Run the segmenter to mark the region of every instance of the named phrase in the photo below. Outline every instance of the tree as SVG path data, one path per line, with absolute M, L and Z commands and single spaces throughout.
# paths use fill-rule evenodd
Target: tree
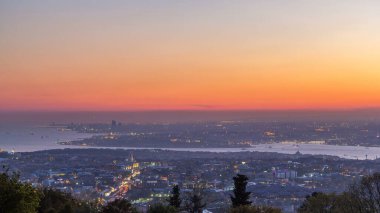
M 6 212 L 19 213 L 33 213 L 37 212 L 37 209 L 39 205 L 40 197 L 40 193 L 29 184 L 19 182 L 19 175 L 15 173 L 10 173 L 9 169 L 5 169 L 5 167 L 2 168 L 6 171 L 0 173 L 0 213 Z
M 352 211 L 359 212 L 380 212 L 380 173 L 375 173 L 372 175 L 363 177 L 360 182 L 357 182 L 351 185 L 351 186 L 346 197 L 345 203 L 349 204 Z
M 234 178 L 233 176 L 234 184 L 234 189 L 233 191 L 234 195 L 231 195 L 232 206 L 233 208 L 246 205 L 249 205 L 253 202 L 249 201 L 251 192 L 247 192 L 246 189 L 248 178 L 247 176 L 239 174 L 237 174 Z
M 246 205 L 241 205 L 241 206 L 229 209 L 229 213 L 281 213 L 281 210 L 276 208 L 270 207 L 264 207 L 266 206 L 261 207 Z
M 299 208 L 297 212 L 300 213 L 326 213 L 335 212 L 337 196 L 334 194 L 327 194 L 319 192 L 314 192 L 310 195 L 306 196 L 306 198 L 302 205 Z
M 178 185 L 174 185 L 171 192 L 171 195 L 167 201 L 169 202 L 169 205 L 174 207 L 178 209 L 180 208 L 182 201 L 180 198 L 180 189 Z
M 191 213 L 201 213 L 203 209 L 206 205 L 206 203 L 204 203 L 203 198 L 202 191 L 199 189 L 196 188 L 192 190 L 194 191 L 188 195 L 187 201 L 185 207 L 186 205 L 186 210 Z
M 67 213 L 73 212 L 74 200 L 71 196 L 71 195 L 58 191 L 51 189 L 46 188 L 42 190 L 42 194 L 40 204 L 38 211 L 39 213 L 54 212 L 60 212 L 64 211 L 69 212 Z
M 95 212 L 96 210 L 88 204 L 74 198 L 73 198 L 71 194 L 66 193 L 52 189 L 48 188 L 46 188 L 41 191 L 41 199 L 38 210 L 39 213 L 65 212 L 66 213 L 84 213 Z
M 340 212 L 349 213 L 371 213 L 380 212 L 380 173 L 376 173 L 369 176 L 362 177 L 361 181 L 355 183 L 350 186 L 349 190 L 339 195 L 331 194 L 326 194 L 318 192 L 314 192 L 311 196 L 307 196 L 305 200 L 298 210 L 299 213 L 311 213 L 315 212 L 330 213 L 342 213 Z
M 65 204 L 61 210 L 60 209 L 59 213 L 74 213 L 74 211 L 73 206 L 69 204 Z
M 175 213 L 179 211 L 173 206 L 166 206 L 162 204 L 157 204 L 150 206 L 147 212 L 148 213 Z
M 102 208 L 101 212 L 104 213 L 137 213 L 137 211 L 132 205 L 130 202 L 124 199 L 117 199 L 113 201 L 108 203 L 107 205 Z
M 343 193 L 339 195 L 335 195 L 336 197 L 336 201 L 335 199 L 334 205 L 331 212 L 342 213 L 349 213 L 366 212 L 364 211 L 358 211 L 357 208 L 358 204 L 358 200 L 349 192 L 343 192 Z

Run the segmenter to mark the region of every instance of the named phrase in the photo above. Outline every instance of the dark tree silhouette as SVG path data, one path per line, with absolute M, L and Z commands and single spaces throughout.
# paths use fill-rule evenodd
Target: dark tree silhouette
M 281 213 L 281 209 L 265 206 L 256 206 L 244 205 L 239 207 L 233 208 L 232 207 L 229 211 L 229 213 Z
M 248 177 L 244 175 L 238 174 L 234 177 L 233 176 L 234 184 L 234 189 L 233 191 L 234 195 L 231 195 L 232 206 L 233 208 L 246 205 L 249 205 L 253 202 L 249 201 L 251 192 L 247 192 L 246 189 L 246 188 L 248 181 Z
M 21 212 L 26 213 L 32 213 L 36 212 L 37 208 L 39 205 L 40 197 L 40 193 L 34 188 L 29 184 L 24 184 L 19 181 L 19 175 L 15 173 L 11 173 L 8 168 L 3 167 L 3 172 L 0 172 L 0 213 L 10 212 L 21 213 Z
M 327 194 L 319 192 L 314 192 L 310 195 L 306 196 L 305 200 L 302 205 L 301 205 L 297 211 L 299 213 L 323 213 L 334 212 L 335 207 L 336 208 L 335 204 L 338 197 L 334 194 Z
M 185 205 L 187 212 L 192 213 L 201 213 L 206 205 L 207 204 L 203 201 L 203 197 L 201 189 L 194 189 L 193 192 L 188 195 L 187 201 Z
M 40 213 L 51 212 L 56 212 L 65 211 L 63 210 L 64 208 L 67 213 L 73 212 L 72 208 L 75 204 L 75 200 L 71 197 L 71 195 L 58 191 L 51 189 L 46 188 L 42 190 L 42 194 L 41 199 L 39 206 L 38 212 Z M 70 208 L 71 210 L 68 209 Z
M 174 185 L 171 192 L 171 195 L 167 201 L 169 202 L 169 205 L 174 207 L 178 209 L 180 208 L 182 201 L 180 198 L 180 189 L 178 185 Z
M 327 212 L 338 213 L 344 212 L 345 213 L 371 213 L 380 212 L 380 173 L 376 173 L 371 175 L 363 177 L 359 182 L 352 184 L 348 191 L 338 195 L 332 194 L 326 194 L 319 192 L 314 192 L 311 196 L 307 196 L 305 200 L 298 210 L 299 213 Z
M 104 213 L 137 213 L 137 211 L 132 205 L 130 202 L 124 199 L 117 199 L 112 202 L 109 203 L 105 206 L 103 208 L 101 212 Z
M 178 211 L 175 207 L 171 206 L 166 206 L 162 204 L 157 204 L 150 206 L 147 212 L 148 213 L 177 213 Z
M 349 195 L 348 200 L 349 205 L 357 212 L 380 212 L 380 173 L 375 173 L 368 176 L 363 177 L 360 182 L 355 182 L 357 183 L 352 184 L 348 192 Z
M 83 201 L 75 199 L 71 194 L 48 188 L 45 188 L 40 191 L 41 193 L 41 199 L 39 204 L 38 213 L 63 212 L 66 213 L 74 212 L 77 213 L 87 213 L 96 212 L 96 209 L 92 206 Z

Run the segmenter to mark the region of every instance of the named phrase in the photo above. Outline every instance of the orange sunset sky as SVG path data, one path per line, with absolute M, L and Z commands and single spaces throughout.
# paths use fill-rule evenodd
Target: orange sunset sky
M 329 0 L 313 1 L 290 0 L 224 1 L 84 1 L 70 0 L 60 1 L 0 0 L 0 110 L 120 110 L 205 109 L 209 110 L 232 109 L 324 109 L 380 107 L 380 1 L 355 0 L 333 1 Z

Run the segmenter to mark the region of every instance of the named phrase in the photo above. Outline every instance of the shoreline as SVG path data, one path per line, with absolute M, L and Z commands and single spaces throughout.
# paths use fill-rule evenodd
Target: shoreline
M 308 155 L 314 155 L 333 156 L 346 159 L 365 160 L 374 160 L 380 158 L 380 147 L 349 146 L 318 144 L 301 144 L 298 146 L 294 146 L 294 144 L 269 143 L 267 144 L 259 144 L 253 147 L 247 148 L 187 148 L 153 147 L 121 147 L 93 146 L 59 145 L 52 147 L 47 147 L 44 149 L 38 149 L 18 151 L 16 152 L 27 152 L 42 151 L 58 149 L 98 149 L 121 150 L 162 150 L 167 151 L 190 152 L 225 153 L 254 152 L 269 153 L 289 154 L 293 155 L 297 154 Z
M 259 152 L 289 154 L 295 154 L 299 152 L 303 154 L 317 155 L 334 156 L 346 159 L 372 160 L 380 157 L 380 147 L 370 146 L 335 145 L 325 144 L 320 141 L 313 141 L 309 142 L 301 141 L 285 141 L 273 143 L 263 143 L 255 145 L 251 147 L 237 147 L 233 148 L 227 147 L 153 147 L 119 146 L 112 146 L 76 145 L 70 144 L 71 142 L 90 138 L 96 135 L 103 135 L 100 133 L 83 133 L 74 130 L 64 131 L 58 131 L 57 127 L 44 128 L 40 126 L 32 130 L 42 129 L 44 132 L 36 132 L 36 134 L 30 135 L 30 128 L 27 129 L 22 132 L 22 138 L 17 138 L 21 135 L 15 135 L 18 137 L 10 138 L 9 143 L 6 139 L 4 143 L 0 145 L 0 150 L 19 152 L 29 152 L 58 149 L 105 149 L 142 150 L 161 150 L 178 151 L 201 152 L 226 153 L 251 152 Z M 41 138 L 42 136 L 50 135 L 48 137 Z M 14 135 L 13 131 L 9 137 Z M 62 143 L 69 143 L 63 146 Z M 32 142 L 38 142 L 38 144 Z

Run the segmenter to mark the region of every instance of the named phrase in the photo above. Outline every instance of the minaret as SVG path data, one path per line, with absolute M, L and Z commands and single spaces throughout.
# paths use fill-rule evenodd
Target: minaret
M 129 161 L 132 162 L 136 161 L 135 160 L 134 157 L 133 152 L 131 152 L 129 157 Z

